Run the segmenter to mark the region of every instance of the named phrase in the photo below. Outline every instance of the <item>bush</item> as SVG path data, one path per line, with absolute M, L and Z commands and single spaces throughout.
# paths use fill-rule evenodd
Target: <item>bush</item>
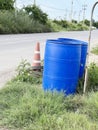
M 16 72 L 17 70 L 17 75 L 16 76 L 13 80 L 15 81 L 26 82 L 33 84 L 38 84 L 42 83 L 42 73 L 40 72 L 33 71 L 32 67 L 29 62 L 26 61 L 28 60 L 22 60 L 18 67 L 17 66 Z
M 12 28 L 14 20 L 13 22 L 13 15 L 11 11 L 0 11 L 0 23 L 2 27 L 0 30 L 1 35 L 3 33 L 11 33 L 12 32 L 11 28 Z
M 95 63 L 91 63 L 89 67 L 88 78 L 88 85 L 87 89 L 90 90 L 94 91 L 98 91 L 98 67 Z
M 82 23 L 76 23 L 78 22 L 74 20 L 71 22 L 69 22 L 65 20 L 60 20 L 62 21 L 58 20 L 53 20 L 53 23 L 57 24 L 59 27 L 60 25 L 63 31 L 64 29 L 68 31 L 77 31 L 88 30 L 89 29 L 87 25 L 82 25 Z
M 94 91 L 94 92 L 98 91 L 98 67 L 95 63 L 91 63 L 88 68 L 88 75 L 87 88 L 86 92 L 89 92 Z M 77 89 L 78 94 L 79 93 L 83 92 L 84 78 L 83 76 L 83 78 L 79 80 L 79 83 Z
M 68 30 L 79 31 L 86 30 L 90 29 L 87 27 L 89 26 L 83 25 L 80 23 L 76 24 L 78 23 L 70 23 L 69 26 Z
M 34 21 L 36 20 L 32 18 L 32 19 L 30 18 L 28 14 L 27 14 L 21 10 L 17 12 L 17 16 L 15 16 L 15 12 L 11 11 L 1 11 L 0 14 L 0 34 L 7 34 L 11 33 L 9 34 L 16 33 L 28 33 L 43 32 L 51 32 L 52 30 L 50 25 L 49 24 L 45 24 L 45 25 L 38 22 L 40 21 Z
M 56 32 L 64 30 L 64 28 L 60 25 L 55 22 L 54 22 L 50 20 L 49 19 L 49 23 L 52 29 L 52 31 Z M 66 29 L 65 30 L 66 32 Z
M 42 25 L 47 24 L 48 19 L 47 14 L 42 11 L 38 6 L 34 5 L 32 6 L 30 6 L 24 7 L 24 9 L 28 14 L 31 18 L 32 19 L 37 20 L 35 21 L 39 21 L 39 23 L 40 23 L 44 24 Z

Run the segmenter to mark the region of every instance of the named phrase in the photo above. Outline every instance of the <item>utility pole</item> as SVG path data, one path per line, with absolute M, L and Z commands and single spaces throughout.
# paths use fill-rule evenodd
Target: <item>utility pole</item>
M 73 0 L 71 2 L 71 10 L 70 19 L 72 20 L 70 20 L 72 23 L 73 15 Z
M 87 5 L 85 4 L 81 7 L 83 7 L 83 24 L 84 26 L 85 14 L 85 13 Z
M 68 10 L 66 8 L 65 19 L 66 21 L 67 19 L 67 14 Z
M 36 0 L 34 0 L 34 5 L 36 5 Z
M 75 10 L 73 13 L 73 17 L 75 21 L 76 12 Z
M 80 21 L 80 16 L 82 11 L 80 9 L 78 17 L 78 24 Z
M 17 15 L 17 7 L 16 0 L 14 0 L 14 4 L 15 12 L 15 18 Z

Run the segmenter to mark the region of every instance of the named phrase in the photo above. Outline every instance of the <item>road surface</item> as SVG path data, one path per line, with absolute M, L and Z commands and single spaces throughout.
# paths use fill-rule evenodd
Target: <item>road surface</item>
M 34 48 L 36 43 L 38 42 L 40 43 L 41 55 L 41 59 L 43 59 L 44 55 L 44 53 L 45 43 L 47 39 L 54 39 L 64 37 L 70 38 L 74 38 L 80 40 L 86 41 L 88 42 L 89 31 L 74 31 L 70 32 L 63 32 L 51 33 L 47 33 L 29 34 L 25 34 L 7 35 L 0 35 L 0 87 L 4 85 L 4 83 L 15 73 L 13 73 L 16 67 L 18 66 L 22 59 L 28 59 L 26 60 L 32 64 L 33 60 Z M 98 42 L 98 30 L 93 30 L 92 33 L 91 44 L 91 48 L 97 44 Z

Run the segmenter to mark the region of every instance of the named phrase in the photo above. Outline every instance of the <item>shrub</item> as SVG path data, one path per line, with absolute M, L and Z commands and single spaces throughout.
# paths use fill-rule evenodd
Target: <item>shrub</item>
M 98 91 L 98 67 L 95 63 L 91 63 L 88 68 L 88 75 L 87 88 L 86 92 L 87 92 L 96 91 L 94 92 Z M 83 76 L 83 78 L 79 80 L 79 83 L 77 89 L 78 94 L 79 93 L 83 92 L 84 78 Z
M 11 11 L 1 11 L 0 14 L 0 33 L 2 34 L 17 33 L 28 33 L 43 32 L 51 32 L 52 30 L 50 24 L 45 24 L 45 25 L 41 23 L 38 22 L 40 21 L 34 21 L 36 20 L 32 18 L 32 19 L 30 18 L 28 14 L 27 14 L 21 10 L 20 10 L 18 11 L 17 12 L 17 16 L 15 16 L 15 12 Z
M 60 25 L 57 23 L 53 21 L 49 20 L 49 23 L 51 27 L 52 31 L 57 32 L 65 29 Z
M 89 70 L 88 75 L 88 85 L 87 89 L 90 90 L 94 91 L 98 91 L 98 67 L 95 63 L 91 63 L 88 70 Z
M 26 61 L 28 60 L 22 60 L 18 67 L 17 66 L 16 72 L 17 70 L 17 73 L 16 77 L 12 80 L 16 81 L 27 82 L 33 84 L 40 84 L 42 81 L 41 82 L 42 78 L 42 73 L 40 72 L 33 71 L 32 67 L 29 62 Z
M 24 9 L 28 14 L 31 18 L 32 19 L 36 20 L 37 21 L 38 21 L 43 24 L 47 24 L 48 19 L 47 14 L 42 11 L 38 6 L 34 5 L 32 6 L 30 6 L 24 7 Z
M 69 22 L 65 20 L 53 20 L 53 22 L 59 26 L 63 27 L 62 28 L 63 31 L 64 29 L 68 31 L 75 31 L 88 30 L 89 29 L 87 25 L 83 25 L 82 23 L 77 23 L 77 21 L 73 20 L 71 21 L 73 22 Z

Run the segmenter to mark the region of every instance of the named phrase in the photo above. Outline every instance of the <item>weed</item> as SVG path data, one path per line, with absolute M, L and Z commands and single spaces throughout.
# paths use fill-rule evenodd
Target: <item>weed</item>
M 42 81 L 42 76 L 41 72 L 37 73 L 39 72 L 34 72 L 32 68 L 32 67 L 29 62 L 26 61 L 28 60 L 22 60 L 18 67 L 17 66 L 16 72 L 17 70 L 17 75 L 14 79 L 14 80 L 23 82 L 27 82 L 33 84 L 40 84 Z
M 88 73 L 88 87 L 87 88 L 89 92 L 89 90 L 94 91 L 98 91 L 98 67 L 95 63 L 91 63 L 88 70 L 89 70 Z
M 87 88 L 86 92 L 87 92 L 96 91 L 94 92 L 98 91 L 98 67 L 95 63 L 91 63 L 88 68 L 88 75 Z M 80 79 L 78 84 L 77 91 L 78 93 L 82 93 L 83 92 L 84 78 L 84 77 Z
M 97 55 L 98 55 L 98 46 L 94 47 L 96 48 L 93 48 L 91 52 Z

